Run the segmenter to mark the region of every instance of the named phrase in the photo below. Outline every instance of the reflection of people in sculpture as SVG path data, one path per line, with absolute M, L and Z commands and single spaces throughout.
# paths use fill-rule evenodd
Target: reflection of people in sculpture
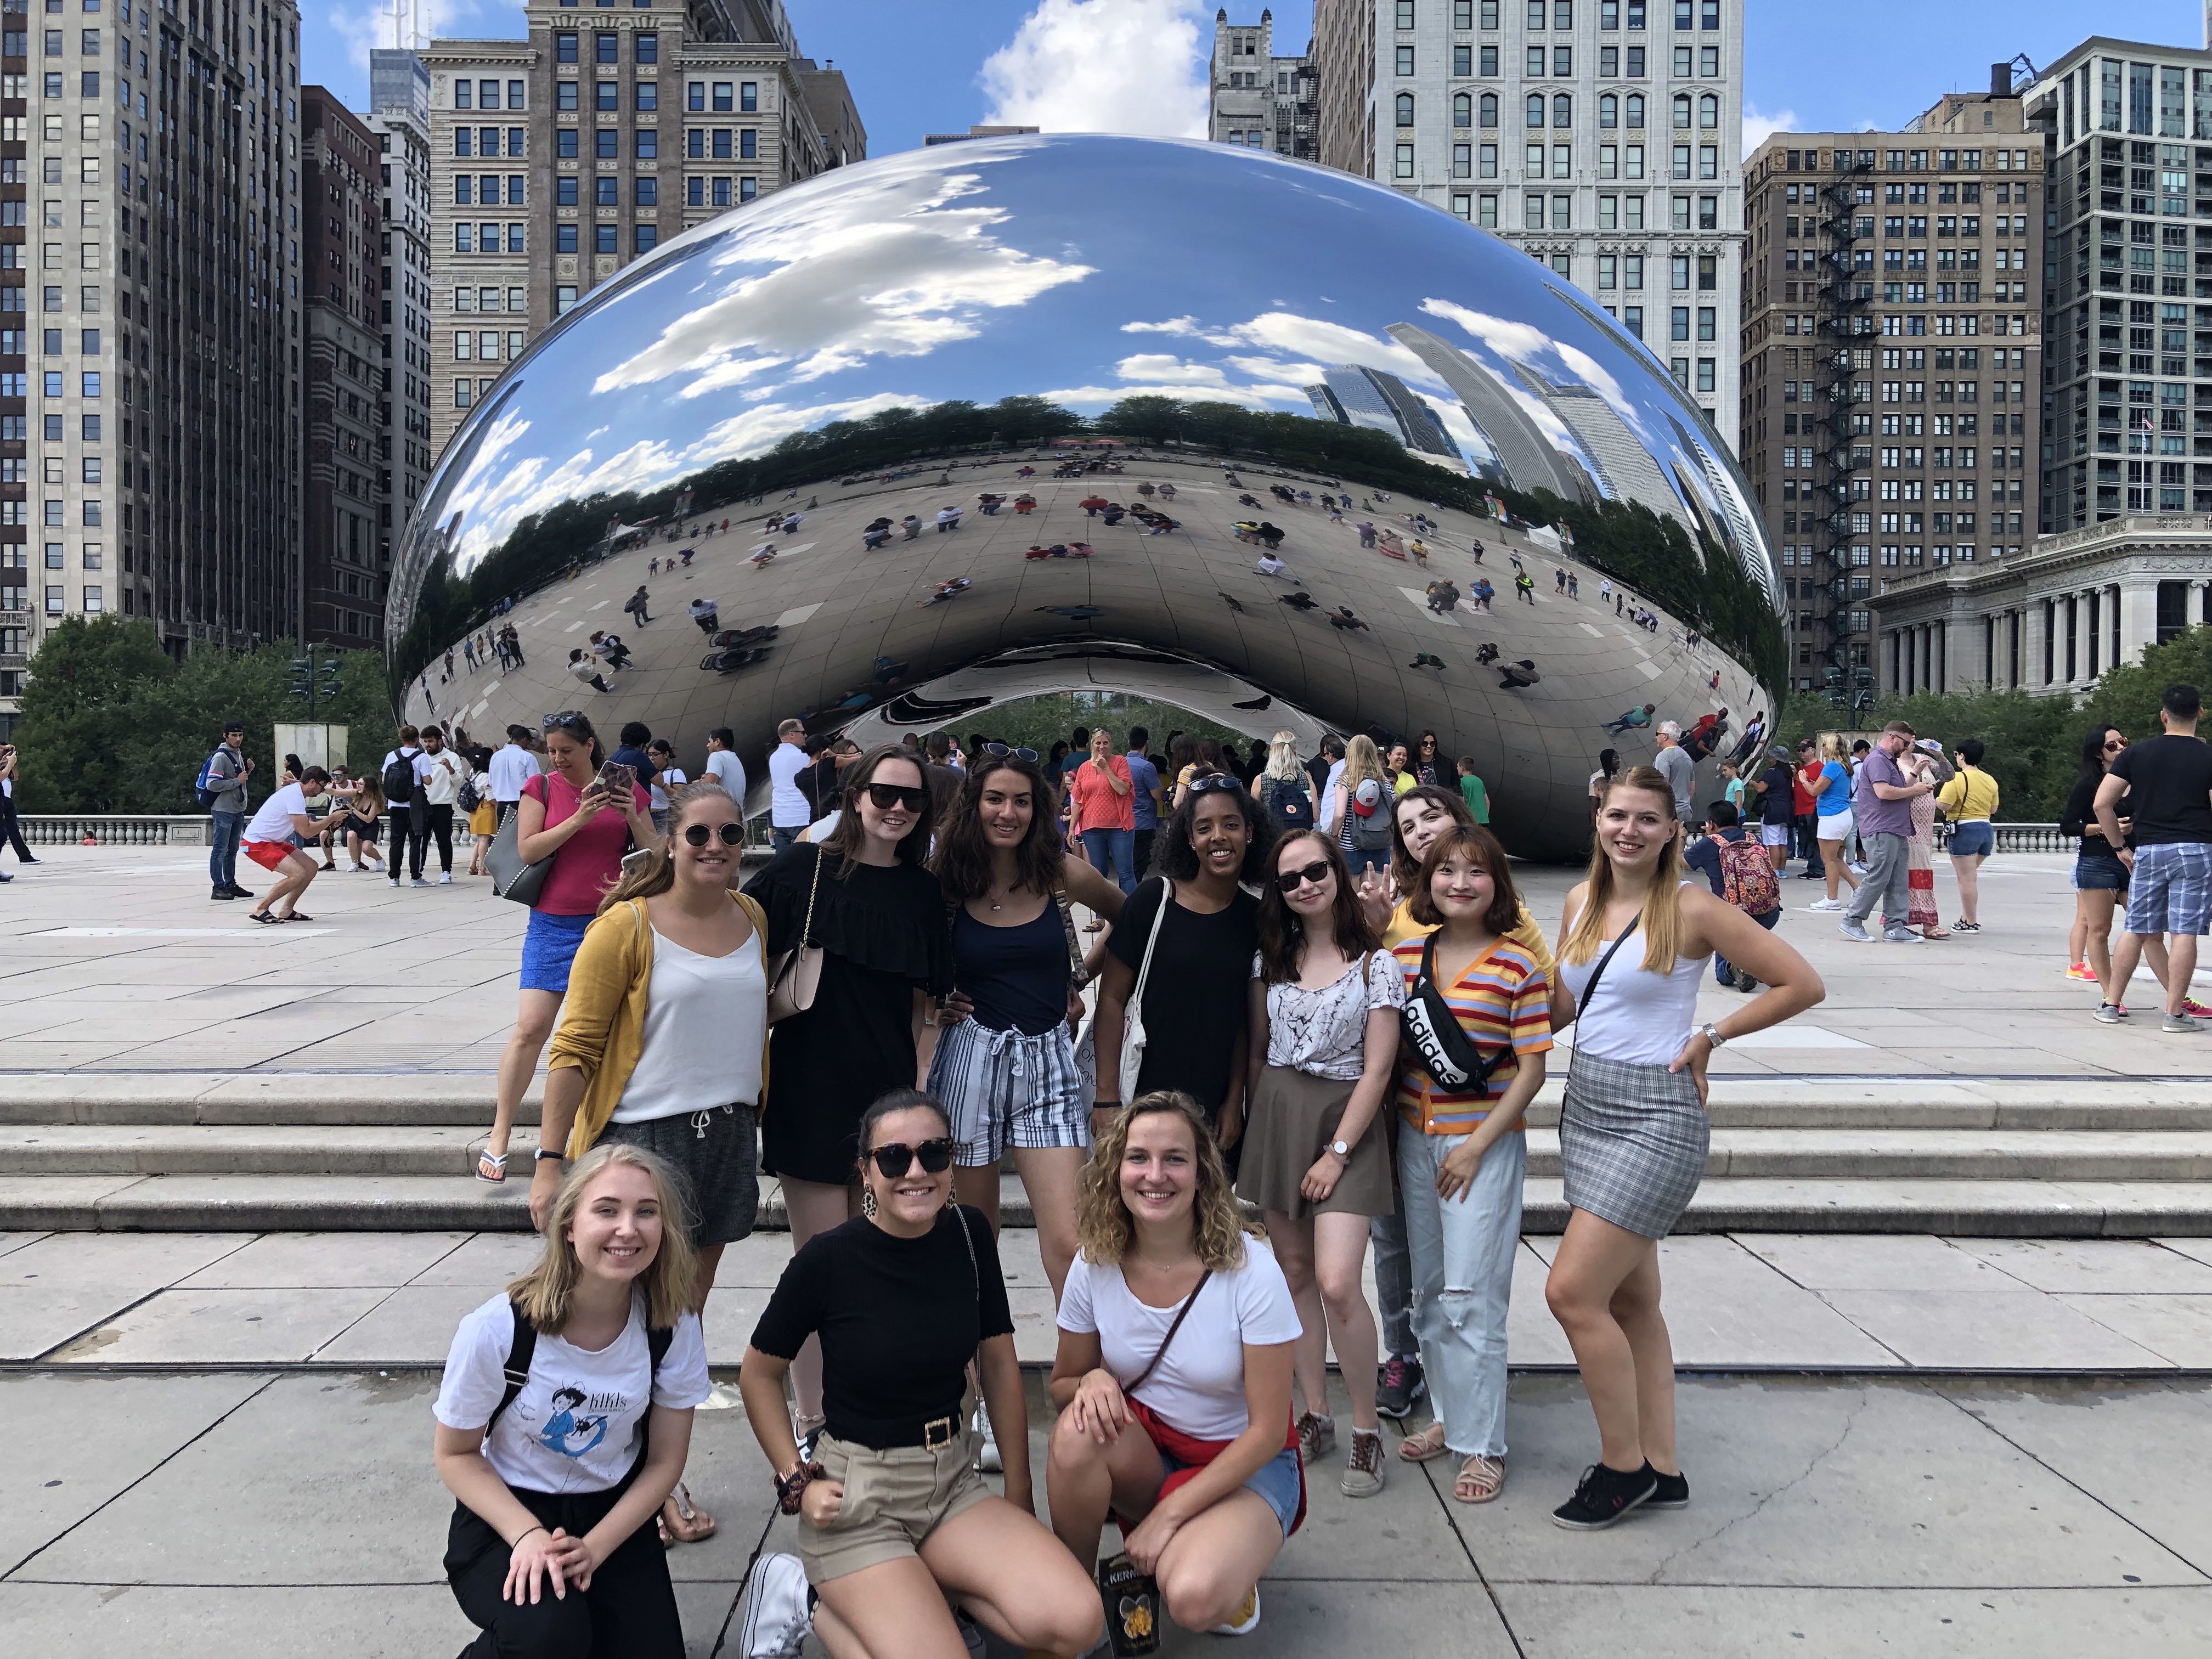
M 865 550 L 872 550 L 881 547 L 890 539 L 892 525 L 889 518 L 880 518 L 863 528 L 863 544 Z
M 1261 504 L 1257 498 L 1248 493 L 1243 493 L 1237 498 L 1239 504 L 1257 509 Z
M 1286 564 L 1273 549 L 1263 553 L 1255 565 L 1257 573 L 1267 576 L 1290 579 Z
M 951 599 L 968 590 L 971 585 L 971 579 L 963 576 L 951 579 L 940 584 L 930 596 L 920 603 L 924 608 Z
M 1500 654 L 1498 647 L 1493 643 L 1486 641 L 1478 647 L 1475 656 L 1478 665 L 1486 666 L 1495 661 Z
M 704 634 L 711 635 L 718 627 L 718 602 L 713 599 L 700 599 L 693 600 L 688 608 L 690 617 Z
M 1339 605 L 1328 618 L 1333 627 L 1346 630 L 1367 630 L 1369 625 L 1357 617 L 1348 605 Z
M 1656 705 L 1647 703 L 1640 708 L 1631 708 L 1615 720 L 1605 723 L 1602 729 L 1611 735 L 1618 735 L 1626 729 L 1649 727 L 1656 711 Z
M 947 506 L 938 512 L 935 516 L 936 528 L 940 534 L 957 529 L 963 511 L 957 506 Z
M 909 513 L 901 521 L 903 532 L 902 539 L 914 539 L 919 537 L 922 523 L 918 515 Z
M 1408 665 L 1415 669 L 1430 668 L 1443 671 L 1445 665 L 1440 658 L 1427 653 L 1419 653 Z
M 774 562 L 777 555 L 777 550 L 773 543 L 765 543 L 750 556 L 748 562 L 756 567 L 763 567 Z
M 1541 678 L 1532 660 L 1522 659 L 1516 663 L 1510 664 L 1501 669 L 1499 689 L 1523 689 L 1537 683 Z
M 1437 615 L 1448 615 L 1455 609 L 1461 597 L 1459 590 L 1448 577 L 1430 583 L 1425 591 L 1428 609 Z
M 1287 605 L 1298 611 L 1309 611 L 1317 608 L 1317 603 L 1304 591 L 1301 590 L 1283 597 L 1279 602 Z

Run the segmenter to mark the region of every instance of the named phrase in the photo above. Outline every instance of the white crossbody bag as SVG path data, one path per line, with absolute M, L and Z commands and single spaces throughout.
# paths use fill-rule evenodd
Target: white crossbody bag
M 1120 1099 L 1125 1107 L 1134 1097 L 1145 1054 L 1146 1037 L 1141 1011 L 1150 967 L 1165 914 L 1174 900 L 1173 881 L 1164 881 L 1164 891 L 1150 930 L 1133 990 L 1125 1010 L 1119 1068 Z

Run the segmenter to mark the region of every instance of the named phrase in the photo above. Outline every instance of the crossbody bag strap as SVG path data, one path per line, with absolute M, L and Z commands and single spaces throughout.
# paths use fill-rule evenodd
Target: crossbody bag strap
M 1133 1395 L 1157 1370 L 1180 1328 L 1212 1274 L 1212 1269 L 1207 1268 L 1202 1272 L 1200 1280 L 1182 1303 L 1152 1358 L 1137 1377 L 1121 1388 L 1124 1396 Z
M 488 1438 L 493 1428 L 527 1382 L 538 1334 L 520 1304 L 510 1300 L 512 1333 L 508 1356 L 504 1367 L 504 1387 L 501 1398 L 486 1422 L 484 1432 Z
M 1149 969 L 1165 914 L 1175 898 L 1172 879 L 1163 878 L 1163 895 L 1150 930 L 1135 982 L 1129 1000 L 1131 1006 L 1140 1006 L 1148 976 Z
M 1577 1019 L 1585 1012 L 1607 965 L 1635 932 L 1642 919 L 1638 914 L 1600 959 L 1578 1001 Z
M 799 951 L 807 948 L 811 944 L 811 922 L 823 864 L 826 860 L 827 848 L 817 849 L 812 877 L 810 883 L 809 897 L 801 938 L 793 950 Z
M 1090 975 L 1085 967 L 1072 916 L 1070 903 L 1063 880 L 1055 880 L 1052 893 L 1052 899 L 1062 922 L 1065 939 L 1070 957 L 1071 983 L 1078 990 L 1088 983 Z

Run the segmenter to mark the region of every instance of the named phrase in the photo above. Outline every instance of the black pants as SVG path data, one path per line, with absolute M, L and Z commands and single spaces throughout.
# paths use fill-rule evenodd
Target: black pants
M 1140 881 L 1146 878 L 1150 866 L 1153 845 L 1158 831 L 1154 830 L 1139 830 L 1133 832 L 1133 869 L 1137 879 Z
M 437 846 L 442 873 L 450 873 L 453 863 L 452 843 L 454 810 L 452 805 L 426 805 L 422 808 L 426 821 L 422 833 L 415 838 L 415 874 L 420 876 L 427 859 L 428 842 L 434 836 Z
M 396 884 L 400 878 L 403 863 L 407 864 L 411 878 L 421 878 L 427 849 L 425 806 L 419 802 L 403 805 L 394 805 L 390 808 L 391 842 L 388 860 L 389 878 Z
M 462 1652 L 461 1659 L 683 1659 L 684 1645 L 665 1554 L 650 1516 L 595 1571 L 589 1589 L 556 1598 L 547 1585 L 536 1604 L 501 1600 L 512 1550 L 495 1530 L 466 1507 L 457 1504 L 449 1529 L 444 1569 L 460 1609 L 483 1633 Z M 580 1537 L 604 1517 L 629 1483 L 603 1492 L 560 1496 L 519 1491 L 514 1493 L 548 1528 L 562 1528 Z
M 0 839 L 14 850 L 19 860 L 27 863 L 33 861 L 33 856 L 27 846 L 21 829 L 19 814 L 11 796 L 0 793 Z

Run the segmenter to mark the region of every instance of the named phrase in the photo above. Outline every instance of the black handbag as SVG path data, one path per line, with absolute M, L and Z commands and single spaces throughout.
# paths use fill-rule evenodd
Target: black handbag
M 486 864 L 498 896 L 527 906 L 535 906 L 554 862 L 550 856 L 531 864 L 523 860 L 519 848 L 519 810 L 507 812 L 487 853 Z

